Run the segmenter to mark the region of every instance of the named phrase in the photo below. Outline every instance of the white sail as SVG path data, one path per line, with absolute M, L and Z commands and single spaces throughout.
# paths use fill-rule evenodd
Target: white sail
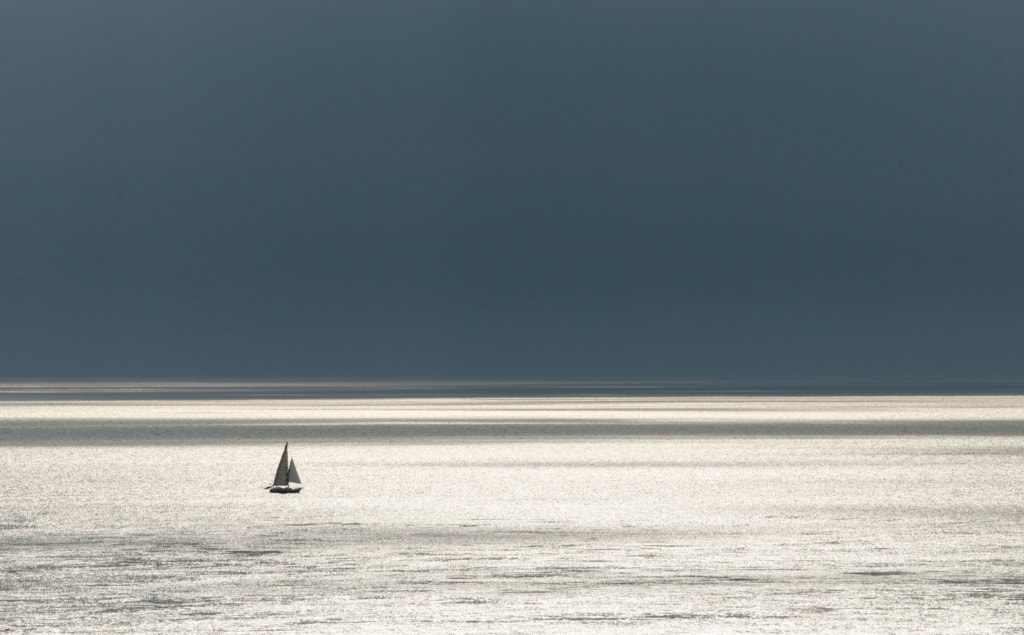
M 293 460 L 289 464 L 287 475 L 287 481 L 290 483 L 301 483 L 301 481 Z
M 289 481 L 289 470 L 288 447 L 287 442 L 277 468 L 273 484 L 275 486 L 287 486 Z

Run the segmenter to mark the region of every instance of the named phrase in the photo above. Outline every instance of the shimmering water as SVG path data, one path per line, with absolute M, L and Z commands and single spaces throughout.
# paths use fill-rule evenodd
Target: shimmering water
M 117 394 L 63 390 L 45 395 L 8 390 L 0 404 L 0 465 L 9 478 L 0 505 L 0 630 L 15 632 L 620 632 L 1019 632 L 1024 599 L 1024 398 L 1013 396 L 848 397 L 725 396 L 346 398 L 240 398 L 236 395 Z M 286 439 L 307 486 L 299 496 L 271 495 L 265 492 Z

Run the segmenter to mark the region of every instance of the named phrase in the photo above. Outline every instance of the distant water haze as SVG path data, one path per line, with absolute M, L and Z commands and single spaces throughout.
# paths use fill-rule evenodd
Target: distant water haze
M 266 438 L 332 442 L 399 441 L 607 437 L 905 435 L 1024 435 L 1024 397 L 1017 395 L 870 395 L 698 394 L 655 396 L 659 385 L 630 384 L 620 387 L 640 395 L 597 394 L 602 384 L 465 384 L 463 391 L 589 391 L 594 394 L 533 396 L 423 396 L 434 384 L 330 384 L 162 383 L 122 384 L 6 384 L 0 392 L 0 442 L 12 444 L 211 443 Z M 355 396 L 363 392 L 384 391 L 385 396 L 370 398 Z M 459 392 L 459 384 L 439 384 L 444 390 Z M 322 397 L 327 391 L 350 393 L 345 397 Z M 282 396 L 291 386 L 296 390 L 291 396 Z M 393 396 L 405 390 L 414 396 Z M 188 392 L 188 398 L 173 398 Z

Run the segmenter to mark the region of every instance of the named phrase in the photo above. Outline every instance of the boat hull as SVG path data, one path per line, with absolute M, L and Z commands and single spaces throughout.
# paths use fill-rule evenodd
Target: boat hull
M 269 488 L 269 492 L 272 493 L 286 494 L 291 493 L 299 493 L 303 487 L 277 486 L 273 486 Z

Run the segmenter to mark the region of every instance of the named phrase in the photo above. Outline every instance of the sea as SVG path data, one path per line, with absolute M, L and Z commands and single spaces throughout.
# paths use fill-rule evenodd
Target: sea
M 706 383 L 148 382 L 0 383 L 0 467 L 6 475 L 0 499 L 0 633 L 1024 633 L 1024 392 L 1016 387 L 728 385 Z M 267 491 L 286 441 L 305 486 L 300 494 L 274 495 Z

